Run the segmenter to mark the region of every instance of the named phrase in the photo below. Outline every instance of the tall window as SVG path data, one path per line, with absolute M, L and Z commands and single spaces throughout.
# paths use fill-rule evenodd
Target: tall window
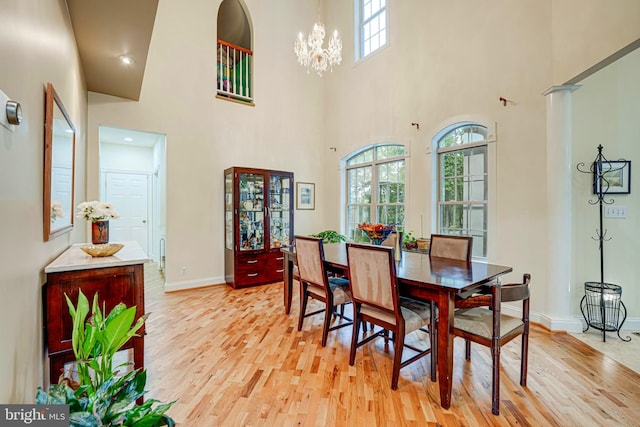
M 359 240 L 360 236 L 356 234 L 358 224 L 365 222 L 371 222 L 404 226 L 405 212 L 405 146 L 393 144 L 385 144 L 368 148 L 353 155 L 346 162 L 346 235 L 351 240 Z
M 472 256 L 477 257 L 487 257 L 487 251 L 488 196 L 487 161 L 487 128 L 476 124 L 464 123 L 450 129 L 437 141 L 438 153 L 438 197 L 437 201 L 438 229 L 441 234 L 473 236 L 473 249 Z
M 355 38 L 358 45 L 356 49 L 357 60 L 367 56 L 387 43 L 387 23 L 386 0 L 356 0 L 357 33 Z

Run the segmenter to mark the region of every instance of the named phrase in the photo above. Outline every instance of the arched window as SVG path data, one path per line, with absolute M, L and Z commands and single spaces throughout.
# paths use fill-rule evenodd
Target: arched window
M 438 162 L 437 229 L 440 234 L 473 236 L 473 244 L 472 253 L 474 257 L 487 257 L 488 213 L 488 156 L 487 127 L 474 123 L 458 123 L 443 130 L 436 139 Z
M 396 144 L 379 144 L 357 152 L 347 158 L 345 167 L 346 187 L 346 235 L 351 240 L 358 240 L 356 232 L 358 224 L 365 222 L 383 223 L 387 225 L 392 224 L 403 228 L 405 219 L 405 146 Z
M 240 101 L 253 104 L 252 75 L 252 32 L 250 20 L 244 4 L 239 0 L 223 0 L 219 7 L 217 21 L 217 45 L 216 49 L 217 81 L 217 94 L 219 98 Z

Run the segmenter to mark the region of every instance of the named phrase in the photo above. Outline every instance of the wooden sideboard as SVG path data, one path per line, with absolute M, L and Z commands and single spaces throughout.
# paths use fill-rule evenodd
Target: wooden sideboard
M 67 294 L 75 306 L 80 288 L 91 304 L 97 292 L 100 304 L 105 304 L 105 314 L 109 312 L 114 306 L 121 302 L 129 307 L 136 306 L 136 319 L 144 315 L 144 264 L 148 259 L 137 242 L 124 242 L 125 246 L 112 257 L 91 257 L 80 249 L 81 244 L 73 245 L 45 268 L 47 280 L 44 286 L 43 295 L 45 331 L 45 343 L 50 361 L 49 378 L 51 384 L 57 383 L 65 364 L 75 360 L 71 342 L 72 322 L 65 296 Z M 144 368 L 144 327 L 138 332 L 139 336 L 126 343 L 123 349 L 133 349 L 134 368 Z

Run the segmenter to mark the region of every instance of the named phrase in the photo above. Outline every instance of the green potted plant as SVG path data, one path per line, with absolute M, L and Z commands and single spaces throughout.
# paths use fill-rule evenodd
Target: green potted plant
M 89 319 L 89 303 L 85 295 L 80 290 L 76 308 L 67 296 L 66 297 L 73 323 L 72 338 L 72 346 L 76 359 L 77 379 L 64 378 L 57 384 L 52 384 L 47 393 L 39 386 L 36 397 L 36 404 L 67 404 L 70 408 L 70 426 L 100 427 L 105 426 L 174 426 L 175 422 L 165 413 L 175 402 L 163 404 L 151 398 L 140 405 L 136 401 L 145 394 L 146 374 L 145 369 L 137 369 L 120 376 L 119 369 L 129 363 L 113 366 L 114 356 L 127 341 L 135 336 L 146 320 L 146 315 L 135 321 L 135 307 L 126 307 L 123 303 L 119 304 L 105 317 L 98 303 L 98 295 L 95 294 Z
M 403 243 L 404 247 L 408 250 L 413 250 L 417 249 L 418 245 L 417 240 L 413 235 L 411 230 L 410 232 L 405 233 L 403 236 Z
M 347 241 L 345 236 L 333 230 L 325 230 L 315 234 L 310 235 L 313 237 L 322 238 L 323 243 L 338 243 Z

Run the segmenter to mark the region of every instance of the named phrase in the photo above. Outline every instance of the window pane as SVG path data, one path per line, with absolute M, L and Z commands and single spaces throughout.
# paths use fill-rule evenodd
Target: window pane
M 348 204 L 354 204 L 371 203 L 371 166 L 364 167 L 348 170 L 348 188 L 349 192 L 348 197 Z
M 385 206 L 379 206 L 377 210 L 378 222 L 387 225 L 395 225 L 399 228 L 403 228 L 404 226 L 405 213 L 403 205 L 387 205 Z
M 472 252 L 473 256 L 480 257 L 486 257 L 487 239 L 487 203 L 488 196 L 487 163 L 487 145 L 468 148 L 464 148 L 464 144 L 481 142 L 486 141 L 487 129 L 478 125 L 463 125 L 448 131 L 438 142 L 438 148 L 461 147 L 455 151 L 439 152 L 439 198 L 438 202 L 439 216 L 439 232 L 444 234 L 467 235 L 474 237 Z
M 404 160 L 395 162 L 387 163 L 378 166 L 378 199 L 379 203 L 404 203 L 405 195 L 405 186 L 404 188 L 405 175 Z
M 346 182 L 347 199 L 346 210 L 346 236 L 352 240 L 369 242 L 368 237 L 356 232 L 358 224 L 365 222 L 376 222 L 404 226 L 405 216 L 404 204 L 406 199 L 404 146 L 395 144 L 384 144 L 375 146 L 358 153 L 347 159 Z
M 365 21 L 369 19 L 371 17 L 372 13 L 371 1 L 369 1 L 365 0 L 363 6 L 363 15 L 362 20 Z

